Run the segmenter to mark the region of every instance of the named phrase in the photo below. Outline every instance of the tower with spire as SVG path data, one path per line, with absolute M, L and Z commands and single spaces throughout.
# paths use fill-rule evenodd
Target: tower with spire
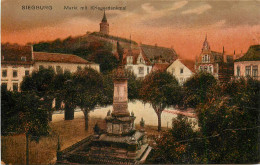
M 107 35 L 109 35 L 109 25 L 107 21 L 105 10 L 104 9 L 104 13 L 103 18 L 100 24 L 100 33 Z

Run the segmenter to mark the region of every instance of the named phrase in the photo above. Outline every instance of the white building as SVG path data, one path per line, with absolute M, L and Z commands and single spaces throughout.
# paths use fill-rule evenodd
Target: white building
M 181 85 L 194 74 L 194 68 L 192 63 L 178 59 L 176 60 L 169 65 L 167 69 L 167 72 L 171 73 L 176 78 L 180 84 Z
M 135 50 L 130 49 L 124 53 L 124 60 L 125 68 L 133 72 L 137 77 L 138 78 L 143 78 L 152 71 L 152 66 L 150 62 L 146 57 L 144 53 L 141 48 L 139 49 L 133 49 Z
M 1 88 L 13 91 L 20 91 L 20 85 L 24 77 L 30 75 L 34 71 L 38 70 L 41 68 L 53 68 L 57 72 L 62 72 L 67 70 L 73 73 L 78 69 L 86 67 L 90 67 L 98 71 L 99 71 L 99 65 L 97 64 L 91 63 L 75 55 L 63 54 L 55 53 L 37 52 L 33 52 L 32 47 L 30 46 L 8 45 L 2 45 L 1 56 Z
M 235 60 L 234 65 L 234 74 L 235 78 L 246 77 L 248 76 L 258 80 L 260 80 L 260 75 L 259 71 L 260 65 L 260 45 L 252 45 L 254 46 L 250 46 L 250 47 L 245 55 Z

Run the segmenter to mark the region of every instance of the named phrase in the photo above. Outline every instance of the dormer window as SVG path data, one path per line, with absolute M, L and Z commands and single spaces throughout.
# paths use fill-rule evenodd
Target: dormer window
M 26 57 L 24 56 L 22 56 L 21 59 L 21 61 L 26 61 Z

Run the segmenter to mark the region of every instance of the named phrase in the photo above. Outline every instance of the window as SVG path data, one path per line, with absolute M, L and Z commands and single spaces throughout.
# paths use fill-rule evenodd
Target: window
M 1 90 L 7 90 L 7 83 L 2 83 L 1 86 Z
M 202 71 L 203 69 L 202 65 L 201 67 L 200 65 L 199 70 Z
M 147 74 L 149 74 L 149 67 L 147 67 Z
M 246 66 L 245 70 L 246 70 L 245 76 L 250 76 L 251 74 L 251 66 Z
M 237 76 L 240 77 L 240 66 L 237 66 Z
M 7 77 L 7 70 L 2 70 L 2 77 Z
M 206 56 L 205 54 L 202 58 L 202 62 L 210 62 L 210 56 L 206 54 Z
M 43 67 L 45 66 L 41 65 L 39 66 L 39 70 L 41 70 L 45 68 Z
M 29 76 L 29 70 L 25 70 L 25 76 Z
M 21 59 L 21 61 L 26 61 L 26 57 L 24 56 L 22 56 Z
M 184 73 L 183 72 L 183 68 L 180 68 L 180 74 Z
M 254 77 L 258 77 L 258 66 L 256 65 L 257 66 L 253 66 L 252 75 Z
M 63 73 L 63 71 L 61 67 L 60 66 L 56 66 L 56 72 L 60 74 L 61 73 Z
M 206 67 L 208 66 L 204 66 L 204 71 L 207 71 L 208 68 Z
M 17 71 L 18 70 L 14 70 L 13 73 L 13 77 L 17 77 L 18 76 Z
M 128 56 L 127 59 L 127 63 L 132 64 L 133 60 L 132 61 L 132 56 Z
M 209 73 L 213 73 L 212 66 L 209 66 Z
M 139 67 L 139 74 L 144 74 L 144 67 Z
M 18 83 L 13 83 L 13 91 L 18 91 Z

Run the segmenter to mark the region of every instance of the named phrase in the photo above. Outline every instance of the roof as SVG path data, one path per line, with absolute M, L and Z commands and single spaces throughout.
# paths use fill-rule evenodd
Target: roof
M 170 64 L 168 63 L 155 63 L 152 68 L 152 71 L 166 71 L 166 70 Z
M 103 17 L 102 22 L 107 22 L 106 13 L 105 15 L 105 11 L 104 9 L 104 13 Z
M 132 56 L 133 58 L 133 64 L 136 64 L 137 62 L 138 57 L 140 54 L 140 52 L 142 56 L 147 65 L 151 65 L 151 62 L 150 61 L 146 56 L 142 49 L 142 48 L 138 49 L 125 49 L 124 56 L 123 54 L 124 61 L 123 59 L 125 65 L 127 62 L 127 56 Z
M 223 53 L 218 52 L 214 51 L 211 51 L 211 52 L 215 59 L 214 60 L 218 62 L 223 61 L 223 55 L 222 57 Z
M 191 60 L 180 60 L 185 66 L 193 72 L 195 73 L 195 62 Z
M 36 61 L 51 62 L 69 63 L 71 63 L 85 64 L 89 64 L 91 63 L 86 60 L 82 58 L 75 55 L 69 54 L 52 53 L 42 52 L 33 52 L 34 56 L 34 60 Z
M 152 60 L 158 58 L 162 58 L 168 61 L 171 61 L 177 58 L 177 54 L 174 49 L 162 47 L 149 45 L 141 44 L 141 47 L 144 53 L 148 59 Z
M 31 46 L 12 45 L 9 44 L 2 44 L 1 47 L 1 63 L 4 64 L 32 64 L 32 50 Z
M 240 58 L 234 61 L 260 61 L 260 45 L 252 45 L 252 47 L 251 45 L 245 55 Z

